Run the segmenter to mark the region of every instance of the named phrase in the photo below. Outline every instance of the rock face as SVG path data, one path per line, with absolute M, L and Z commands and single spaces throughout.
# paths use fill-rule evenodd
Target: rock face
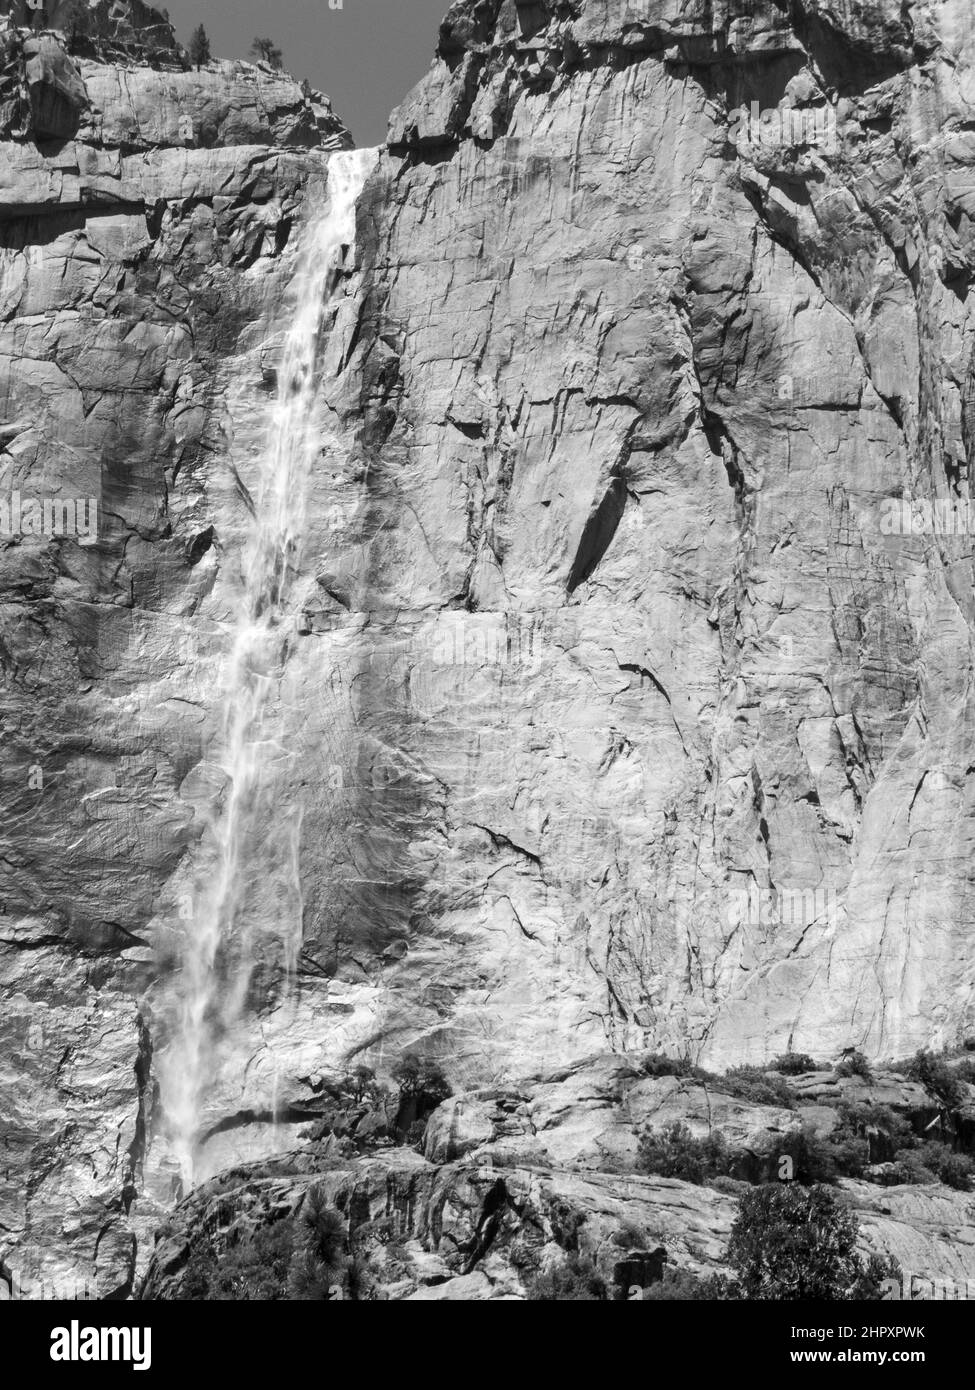
M 923 5 L 713 0 L 460 0 L 444 20 L 433 70 L 399 109 L 360 205 L 357 254 L 341 309 L 341 353 L 320 394 L 322 459 L 309 500 L 296 641 L 275 692 L 263 822 L 253 826 L 247 869 L 252 918 L 274 921 L 282 883 L 301 903 L 303 941 L 294 989 L 270 946 L 256 953 L 248 1011 L 214 1050 L 205 1171 L 289 1146 L 322 1077 L 361 1059 L 383 1073 L 408 1049 L 434 1056 L 470 1099 L 431 1129 L 426 1163 L 472 1164 L 511 1082 L 600 1052 L 659 1047 L 714 1065 L 764 1061 L 790 1046 L 830 1060 L 846 1047 L 889 1058 L 973 1034 L 972 560 L 964 533 L 975 430 L 975 354 L 971 322 L 975 45 L 964 0 Z M 297 231 L 322 205 L 323 147 L 348 142 L 325 100 L 262 68 L 224 63 L 189 72 L 162 21 L 102 0 L 72 42 L 9 27 L 0 37 L 0 439 L 10 490 L 98 499 L 97 543 L 28 535 L 1 550 L 5 741 L 1 1050 L 5 1082 L 3 1222 L 21 1281 L 97 1275 L 104 1290 L 127 1290 L 172 1175 L 154 1062 L 172 1032 L 186 893 L 204 806 L 223 794 L 210 769 L 240 548 L 263 455 Z M 566 1134 L 545 1162 L 569 1162 Z
M 374 235 L 369 310 L 380 326 L 365 380 L 372 540 L 368 580 L 349 601 L 391 625 L 388 652 L 375 635 L 361 703 L 413 795 L 401 818 L 399 881 L 425 925 L 390 977 L 391 990 L 422 999 L 420 977 L 443 981 L 425 1031 L 476 1073 L 596 1045 L 689 1047 L 706 1061 L 761 1060 L 789 1045 L 829 1056 L 851 1044 L 888 1057 L 958 1037 L 973 1021 L 971 913 L 968 879 L 971 579 L 964 536 L 885 534 L 886 503 L 904 498 L 967 499 L 971 345 L 965 115 L 971 54 L 957 5 L 921 8 L 799 5 L 794 27 L 776 5 L 591 2 L 575 5 L 456 4 L 443 25 L 438 64 L 391 121 L 390 144 L 366 209 Z
M 571 1253 L 593 1263 L 614 1297 L 625 1298 L 659 1279 L 664 1266 L 703 1276 L 728 1272 L 723 1262 L 735 1208 L 735 1182 L 718 1189 L 636 1172 L 634 1127 L 665 1125 L 677 1099 L 691 1129 L 723 1136 L 735 1148 L 764 1132 L 780 1136 L 811 1112 L 740 1106 L 716 1090 L 702 1102 L 700 1086 L 686 1086 L 675 1078 L 648 1079 L 630 1059 L 604 1056 L 512 1090 L 456 1096 L 435 1111 L 427 1125 L 425 1156 L 403 1147 L 343 1156 L 316 1146 L 263 1164 L 232 1169 L 182 1203 L 161 1230 L 140 1296 L 149 1299 L 186 1298 L 194 1256 L 207 1245 L 222 1254 L 259 1226 L 299 1213 L 310 1187 L 341 1212 L 359 1267 L 359 1298 L 425 1301 L 523 1299 L 535 1275 Z M 970 1195 L 939 1186 L 878 1188 L 863 1182 L 843 1182 L 837 1191 L 860 1222 L 862 1252 L 897 1258 L 904 1280 L 953 1281 L 962 1291 L 975 1276 L 975 1240 Z M 745 1134 L 736 1116 L 750 1110 L 750 1134 Z M 872 1099 L 886 1091 L 885 1078 L 868 1090 Z
M 241 1208 L 243 1220 L 224 1221 L 220 1236 L 231 1241 L 243 1230 L 298 1211 L 309 1187 L 316 1187 L 343 1211 L 369 1262 L 368 1299 L 477 1301 L 524 1298 L 528 1271 L 560 1257 L 566 1224 L 585 1232 L 580 1245 L 612 1288 L 629 1288 L 651 1282 L 629 1252 L 612 1239 L 625 1224 L 647 1232 L 676 1235 L 675 1247 L 690 1247 L 697 1255 L 683 1265 L 703 1274 L 717 1271 L 735 1208 L 729 1196 L 672 1180 L 633 1176 L 624 1181 L 598 1173 L 550 1171 L 514 1166 L 500 1170 L 490 1161 L 452 1164 L 439 1169 L 402 1150 L 394 1159 L 364 1159 L 321 1169 L 309 1158 L 281 1162 L 287 1177 L 260 1168 L 232 1170 L 217 1187 L 202 1187 L 163 1229 L 141 1296 L 150 1300 L 187 1297 L 182 1280 L 187 1263 L 219 1212 Z
M 249 353 L 249 399 L 241 393 L 239 428 L 266 409 L 261 349 L 284 309 L 304 188 L 326 177 L 328 148 L 351 143 L 325 101 L 283 76 L 242 64 L 214 63 L 201 72 L 184 71 L 171 41 L 167 68 L 104 62 L 68 53 L 60 35 L 0 31 L 0 443 L 8 518 L 10 494 L 94 499 L 97 543 L 30 534 L 2 540 L 4 882 L 0 926 L 2 1116 L 4 1268 L 26 1291 L 88 1284 L 103 1295 L 132 1287 L 139 1216 L 151 1222 L 151 1205 L 131 1206 L 139 1188 L 153 1086 L 153 1037 L 140 1019 L 138 1001 L 154 973 L 152 942 L 141 934 L 154 900 L 182 858 L 192 812 L 180 804 L 179 786 L 200 755 L 198 705 L 188 704 L 179 671 L 193 644 L 194 615 L 213 582 L 217 558 L 204 469 L 221 431 L 213 405 L 220 371 L 230 380 Z

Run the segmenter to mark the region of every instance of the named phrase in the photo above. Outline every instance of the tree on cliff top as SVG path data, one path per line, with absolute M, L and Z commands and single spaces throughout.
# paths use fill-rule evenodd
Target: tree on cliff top
M 282 50 L 276 46 L 272 39 L 265 37 L 255 37 L 251 46 L 250 53 L 256 59 L 267 63 L 275 69 L 280 69 L 283 65 L 283 57 Z
M 81 41 L 87 34 L 91 18 L 91 13 L 86 0 L 68 0 L 65 4 L 58 6 L 55 16 L 55 27 L 65 34 L 69 48 Z
M 203 64 L 209 63 L 212 57 L 209 39 L 204 26 L 200 24 L 194 32 L 190 42 L 190 57 L 192 62 L 199 71 Z

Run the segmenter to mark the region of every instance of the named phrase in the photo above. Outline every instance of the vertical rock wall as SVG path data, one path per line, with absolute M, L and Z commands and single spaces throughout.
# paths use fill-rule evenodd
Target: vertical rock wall
M 308 1112 L 324 1074 L 363 1059 L 383 1071 L 408 1048 L 435 1055 L 460 1086 L 547 1070 L 596 1051 L 661 1047 L 719 1065 L 762 1060 L 790 1046 L 825 1058 L 850 1045 L 888 1058 L 974 1032 L 970 881 L 972 573 L 967 511 L 972 433 L 972 38 L 962 0 L 928 4 L 634 0 L 463 0 L 449 11 L 431 73 L 399 110 L 360 208 L 359 245 L 319 401 L 322 441 L 295 646 L 281 680 L 268 806 L 299 810 L 304 943 L 295 992 L 287 994 L 274 956 L 256 960 L 251 1006 L 238 1033 L 220 1040 L 208 1117 L 210 1167 L 280 1147 Z M 259 68 L 215 64 L 198 75 L 157 53 L 155 68 L 9 31 L 3 39 L 0 328 L 0 441 L 17 485 L 100 497 L 97 545 L 25 540 L 2 549 L 5 889 L 0 961 L 5 998 L 4 1222 L 32 1272 L 85 1270 L 124 1289 L 139 1228 L 171 1192 L 163 1118 L 152 1113 L 153 1053 L 166 1044 L 185 892 L 203 802 L 222 794 L 207 769 L 241 537 L 259 464 L 302 192 L 342 133 L 324 101 Z M 281 874 L 274 809 L 249 867 L 251 912 L 272 919 Z

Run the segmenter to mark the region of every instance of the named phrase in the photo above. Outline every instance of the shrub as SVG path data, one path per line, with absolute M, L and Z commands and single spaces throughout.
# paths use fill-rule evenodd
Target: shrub
M 321 1301 L 330 1299 L 334 1288 L 343 1284 L 347 1265 L 345 1254 L 347 1242 L 345 1221 L 338 1211 L 329 1205 L 322 1189 L 316 1186 L 309 1189 L 301 1208 L 296 1237 L 296 1248 L 288 1273 L 288 1296 L 294 1301 Z
M 70 52 L 85 38 L 89 27 L 90 13 L 86 0 L 68 0 L 68 4 L 60 7 L 57 13 L 57 26 L 65 35 Z
M 179 1300 L 199 1302 L 207 1299 L 210 1283 L 217 1266 L 217 1255 L 210 1244 L 199 1244 L 193 1250 L 184 1268 L 180 1282 Z
M 312 1187 L 307 1194 L 298 1220 L 286 1218 L 244 1233 L 219 1255 L 210 1243 L 197 1247 L 188 1262 L 181 1281 L 181 1299 L 196 1301 L 280 1301 L 284 1300 L 321 1301 L 329 1298 L 333 1286 L 342 1284 L 345 1272 L 345 1224 L 338 1212 L 328 1206 L 320 1189 Z
M 871 1165 L 891 1160 L 897 1150 L 909 1148 L 914 1143 L 911 1127 L 905 1119 L 897 1115 L 887 1106 L 846 1102 L 838 1107 L 839 1118 L 835 1128 L 824 1140 L 825 1150 L 831 1157 L 838 1175 L 856 1178 L 864 1176 L 864 1170 Z
M 965 1057 L 952 1069 L 956 1080 L 975 1085 L 975 1058 Z
M 880 1301 L 885 1299 L 886 1294 L 883 1286 L 893 1279 L 897 1284 L 901 1284 L 902 1274 L 901 1266 L 893 1256 L 880 1256 L 872 1253 L 867 1259 L 860 1277 L 854 1285 L 849 1297 L 856 1301 Z
M 818 1183 L 833 1183 L 843 1170 L 840 1165 L 840 1158 L 846 1158 L 845 1153 L 837 1153 L 828 1138 L 823 1138 L 807 1127 L 786 1134 L 781 1143 L 781 1156 L 791 1158 L 793 1166 L 792 1177 L 796 1182 L 806 1186 Z
M 882 1186 L 890 1186 L 908 1184 L 916 1181 L 913 1169 L 906 1164 L 895 1160 L 879 1165 L 875 1171 L 867 1174 L 868 1180 Z M 927 1180 L 931 1180 L 932 1175 L 928 1174 Z
M 374 1097 L 381 1091 L 376 1082 L 375 1072 L 367 1066 L 358 1064 L 344 1080 L 343 1084 L 352 1095 L 357 1103 L 361 1103 L 364 1099 Z
M 367 1260 L 358 1255 L 353 1255 L 348 1264 L 346 1271 L 345 1287 L 347 1298 L 351 1301 L 374 1301 L 370 1296 L 370 1288 L 374 1286 L 373 1281 Z
M 856 1215 L 839 1205 L 833 1193 L 825 1186 L 803 1187 L 796 1184 L 767 1184 L 742 1195 L 728 1246 L 728 1260 L 737 1273 L 745 1299 L 780 1300 L 839 1300 L 874 1297 L 878 1283 L 876 1267 L 864 1264 L 855 1250 L 859 1232 Z
M 718 1174 L 708 1183 L 713 1189 L 726 1195 L 737 1197 L 751 1185 L 745 1180 L 722 1174 Z
M 529 1301 L 607 1301 L 607 1287 L 592 1261 L 580 1255 L 569 1255 L 551 1267 L 536 1274 L 526 1287 L 526 1296 Z
M 815 1061 L 807 1054 L 787 1052 L 772 1062 L 768 1069 L 787 1075 L 800 1075 L 815 1072 L 819 1069 Z
M 902 1174 L 900 1181 L 916 1185 L 922 1185 L 932 1183 L 936 1181 L 935 1173 L 925 1165 L 924 1150 L 929 1146 L 925 1145 L 917 1148 L 899 1150 L 895 1153 L 893 1163 L 898 1172 Z
M 392 1071 L 392 1078 L 398 1085 L 401 1097 L 406 1096 L 420 1097 L 429 1103 L 429 1109 L 433 1108 L 451 1095 L 451 1089 L 439 1065 L 429 1060 L 422 1060 L 414 1054 L 408 1052 Z
M 975 1168 L 975 1163 L 968 1155 L 951 1150 L 948 1146 L 938 1142 L 931 1142 L 924 1145 L 918 1153 L 925 1167 L 941 1182 L 957 1190 L 966 1192 L 971 1191 L 971 1181 Z
M 419 1143 L 423 1136 L 423 1129 L 415 1127 L 452 1094 L 451 1088 L 438 1064 L 430 1060 L 422 1060 L 415 1054 L 407 1053 L 393 1070 L 392 1076 L 399 1088 L 399 1105 L 395 1123 L 399 1138 L 412 1144 Z
M 281 1220 L 270 1226 L 263 1226 L 233 1246 L 216 1261 L 203 1296 L 206 1301 L 281 1301 L 287 1298 L 288 1275 L 294 1251 L 294 1223 L 290 1220 Z
M 841 1059 L 834 1069 L 836 1075 L 845 1078 L 858 1076 L 869 1083 L 873 1081 L 873 1075 L 868 1061 L 861 1051 L 852 1051 Z
M 871 1154 L 870 1131 L 886 1136 L 888 1152 L 884 1157 L 904 1157 L 914 1140 L 909 1125 L 885 1106 L 847 1104 L 840 1106 L 838 1122 L 832 1132 L 820 1136 L 808 1124 L 784 1134 L 768 1159 L 744 1162 L 750 1155 L 730 1148 L 719 1131 L 704 1139 L 695 1139 L 687 1126 L 678 1120 L 662 1130 L 648 1130 L 640 1138 L 638 1165 L 642 1171 L 696 1183 L 710 1183 L 720 1190 L 736 1194 L 742 1189 L 740 1178 L 748 1178 L 753 1182 L 775 1177 L 787 1177 L 804 1186 L 835 1183 L 840 1177 L 861 1178 L 870 1165 L 881 1160 Z M 784 1173 L 778 1165 L 785 1158 L 791 1159 L 791 1170 Z M 930 1177 L 919 1177 L 917 1181 L 930 1181 Z
M 341 1283 L 341 1277 L 314 1256 L 310 1250 L 304 1250 L 296 1254 L 291 1263 L 288 1273 L 287 1296 L 292 1301 L 324 1301 L 329 1300 L 332 1288 Z
M 676 1269 L 666 1269 L 662 1280 L 642 1291 L 642 1300 L 647 1301 L 711 1301 L 732 1299 L 738 1297 L 736 1286 L 724 1276 L 697 1277 L 689 1272 Z
M 789 1084 L 783 1077 L 770 1075 L 760 1068 L 751 1066 L 741 1066 L 730 1070 L 716 1082 L 718 1087 L 733 1097 L 757 1104 L 773 1105 L 793 1110 L 796 1106 L 796 1100 Z
M 614 1244 L 624 1250 L 635 1249 L 644 1249 L 647 1239 L 645 1231 L 634 1222 L 624 1221 L 612 1238 Z
M 696 1139 L 682 1121 L 675 1121 L 660 1131 L 649 1130 L 641 1136 L 639 1146 L 639 1165 L 644 1172 L 700 1184 L 717 1175 L 728 1173 L 731 1158 L 722 1135 L 716 1132 L 703 1139 Z
M 914 1141 L 910 1125 L 886 1106 L 856 1103 L 842 1103 L 838 1108 L 838 1122 L 830 1133 L 820 1136 L 806 1129 L 798 1140 L 785 1140 L 784 1149 L 795 1158 L 797 1180 L 806 1184 L 819 1182 L 832 1183 L 840 1176 L 860 1178 L 871 1165 L 891 1160 L 897 1151 L 909 1149 Z M 875 1147 L 883 1150 L 880 1154 L 871 1151 L 871 1137 Z
M 554 1240 L 568 1253 L 577 1253 L 579 1246 L 579 1234 L 586 1221 L 586 1215 L 565 1198 L 557 1197 L 551 1203 L 549 1209 L 549 1219 Z
M 940 1058 L 928 1051 L 917 1052 L 910 1066 L 908 1074 L 910 1078 L 919 1082 L 945 1108 L 950 1110 L 958 1108 L 963 1103 L 963 1091 L 952 1069 Z
M 309 1189 L 301 1209 L 301 1217 L 303 1242 L 316 1258 L 335 1269 L 340 1266 L 346 1243 L 346 1228 L 344 1220 L 338 1211 L 328 1205 L 322 1189 L 316 1186 Z
M 796 1107 L 796 1099 L 784 1077 L 770 1075 L 766 1069 L 744 1065 L 730 1070 L 723 1075 L 718 1075 L 696 1065 L 688 1057 L 677 1059 L 659 1053 L 649 1053 L 642 1058 L 641 1066 L 646 1075 L 656 1078 L 670 1076 L 697 1082 L 703 1085 L 709 1085 L 733 1097 L 758 1104 L 775 1105 L 791 1109 Z
M 913 1130 L 905 1117 L 896 1114 L 889 1106 L 857 1102 L 842 1102 L 839 1106 L 839 1128 L 848 1133 L 864 1136 L 871 1131 L 877 1131 L 890 1141 L 892 1149 L 911 1146 L 914 1141 Z
M 657 1078 L 671 1076 L 682 1078 L 705 1080 L 708 1074 L 693 1064 L 688 1057 L 677 1059 L 671 1058 L 661 1053 L 649 1053 L 642 1058 L 641 1065 L 644 1072 L 648 1077 Z
M 283 65 L 283 57 L 282 50 L 269 37 L 255 37 L 251 45 L 250 54 L 257 61 L 262 61 L 267 63 L 273 68 L 280 70 Z
M 851 1133 L 845 1133 L 841 1130 L 827 1138 L 823 1151 L 834 1166 L 836 1177 L 860 1178 L 870 1163 L 869 1140 Z M 813 1176 L 806 1181 L 816 1181 Z

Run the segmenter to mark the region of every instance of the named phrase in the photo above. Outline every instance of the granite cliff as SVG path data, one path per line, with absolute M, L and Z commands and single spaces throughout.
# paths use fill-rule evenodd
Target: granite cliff
M 513 1087 L 601 1056 L 659 1049 L 712 1066 L 766 1062 L 790 1048 L 831 1059 L 851 1046 L 880 1061 L 975 1034 L 970 863 L 973 594 L 967 506 L 975 424 L 971 310 L 975 51 L 965 4 L 797 0 L 460 0 L 445 17 L 432 71 L 396 112 L 362 197 L 317 416 L 322 460 L 312 479 L 294 632 L 274 695 L 261 813 L 249 828 L 244 917 L 260 924 L 297 901 L 302 931 L 293 987 L 272 937 L 258 933 L 246 1009 L 214 1040 L 199 1175 L 289 1149 L 319 1105 L 323 1080 L 362 1062 L 383 1075 L 408 1051 L 437 1060 L 458 1092 Z M 172 1041 L 189 884 L 206 807 L 225 794 L 211 760 L 241 545 L 262 460 L 300 234 L 328 201 L 328 151 L 350 143 L 326 99 L 267 69 L 220 62 L 192 72 L 159 15 L 99 0 L 80 32 L 3 30 L 0 76 L 0 435 L 8 489 L 98 498 L 98 542 L 20 536 L 2 548 L 4 882 L 1 950 L 5 1261 L 25 1282 L 92 1275 L 102 1292 L 129 1292 L 175 1184 L 157 1061 Z

